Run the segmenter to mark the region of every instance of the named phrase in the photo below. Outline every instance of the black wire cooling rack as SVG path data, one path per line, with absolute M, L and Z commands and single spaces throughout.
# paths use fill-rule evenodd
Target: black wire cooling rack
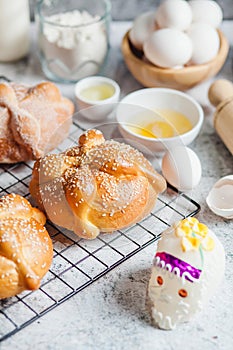
M 47 223 L 47 229 L 53 241 L 54 249 L 54 256 L 52 266 L 43 280 L 39 289 L 33 292 L 27 291 L 15 297 L 0 301 L 0 342 L 9 337 L 38 319 L 71 297 L 144 248 L 159 238 L 161 232 L 173 223 L 186 217 L 195 215 L 200 209 L 200 205 L 184 194 L 169 186 L 167 191 L 159 196 L 155 209 L 149 216 L 132 227 L 110 234 L 103 234 L 91 242 L 81 239 L 71 232 L 65 229 L 59 229 L 51 223 Z M 33 162 L 29 162 L 0 167 L 0 196 L 14 192 L 23 196 L 31 201 L 28 187 L 31 177 Z M 73 124 L 69 138 L 56 150 L 60 152 L 74 144 L 83 130 L 79 125 Z

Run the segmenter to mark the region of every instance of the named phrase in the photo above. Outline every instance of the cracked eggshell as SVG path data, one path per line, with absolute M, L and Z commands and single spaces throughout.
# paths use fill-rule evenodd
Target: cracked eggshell
M 233 175 L 228 175 L 218 180 L 214 185 L 210 191 L 206 199 L 207 204 L 211 211 L 212 211 L 217 215 L 218 215 L 227 219 L 233 219 Z
M 148 12 L 144 13 L 136 18 L 134 21 L 133 26 L 129 33 L 129 37 L 131 42 L 137 49 L 142 50 L 143 44 L 148 37 L 156 28 L 155 18 L 155 14 L 152 10 Z

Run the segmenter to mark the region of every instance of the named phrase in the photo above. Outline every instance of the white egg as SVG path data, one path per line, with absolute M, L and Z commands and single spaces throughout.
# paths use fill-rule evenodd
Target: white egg
M 196 64 L 203 64 L 213 59 L 217 54 L 219 50 L 220 44 L 220 39 L 217 30 L 208 24 L 196 22 L 191 25 L 187 33 L 192 42 L 193 47 L 193 51 L 191 59 L 191 63 Z
M 149 61 L 156 65 L 164 68 L 182 66 L 190 60 L 192 53 L 192 43 L 190 39 L 186 34 L 181 31 L 177 29 L 171 28 L 165 28 L 156 31 L 150 35 L 143 45 L 144 54 Z
M 193 22 L 203 22 L 208 24 L 215 28 L 219 27 L 222 21 L 223 17 L 223 13 L 221 7 L 215 1 L 209 0 L 191 0 L 189 2 L 192 12 Z
M 132 43 L 137 49 L 141 50 L 144 42 L 148 37 L 155 29 L 156 26 L 155 21 L 155 13 L 151 11 L 144 13 L 136 18 L 134 21 L 133 26 L 129 33 L 129 38 Z
M 184 146 L 178 146 L 173 149 L 166 152 L 163 158 L 162 163 L 162 171 L 163 175 L 168 182 L 169 183 L 178 189 L 182 191 L 187 191 L 193 189 L 197 186 L 201 179 L 202 169 L 200 161 L 196 153 L 189 148 Z
M 155 15 L 156 21 L 156 22 L 160 28 L 171 27 L 173 27 L 182 30 L 186 30 L 190 25 L 192 21 L 192 12 L 190 7 L 188 3 L 184 0 L 167 0 L 163 2 L 162 2 L 158 8 Z

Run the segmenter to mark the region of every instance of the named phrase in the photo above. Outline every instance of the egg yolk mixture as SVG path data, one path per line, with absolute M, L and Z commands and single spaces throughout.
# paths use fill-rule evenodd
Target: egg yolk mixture
M 104 100 L 109 98 L 113 95 L 115 91 L 114 87 L 108 84 L 99 84 L 97 85 L 91 86 L 82 90 L 80 94 L 81 96 L 82 97 L 88 100 L 93 101 L 99 101 Z
M 192 129 L 192 125 L 189 119 L 184 115 L 179 112 L 173 110 L 167 109 L 156 109 L 155 112 L 161 117 L 153 122 L 143 124 L 135 126 L 130 126 L 128 127 L 132 132 L 145 137 L 156 138 L 167 138 L 186 133 Z

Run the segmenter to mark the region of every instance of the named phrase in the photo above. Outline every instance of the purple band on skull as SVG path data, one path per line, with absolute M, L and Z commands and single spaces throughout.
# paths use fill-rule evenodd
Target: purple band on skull
M 179 276 L 177 277 L 182 277 L 190 281 L 190 282 L 194 282 L 200 278 L 201 272 L 202 270 L 196 268 L 180 259 L 169 254 L 165 252 L 157 252 L 155 256 L 155 264 L 158 266 L 166 268 L 169 271 L 177 274 Z

